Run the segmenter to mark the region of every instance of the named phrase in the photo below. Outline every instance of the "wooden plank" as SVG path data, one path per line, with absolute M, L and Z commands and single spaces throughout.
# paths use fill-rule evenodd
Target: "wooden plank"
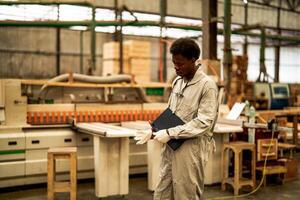
M 133 58 L 139 57 L 137 58 L 145 57 L 149 58 L 151 54 L 151 43 L 149 41 L 135 40 L 128 40 L 124 42 L 124 45 L 128 47 L 128 57 L 135 57 Z
M 107 173 L 109 177 L 107 180 L 108 189 L 109 195 L 118 195 L 119 193 L 120 184 L 119 180 L 120 170 L 120 157 L 119 153 L 120 147 L 120 139 L 118 138 L 112 138 L 110 139 L 104 139 L 107 144 L 109 155 L 107 158 L 107 164 L 109 167 L 106 173 Z
M 119 169 L 119 194 L 121 195 L 125 195 L 129 193 L 129 138 L 122 138 L 118 139 L 120 140 L 119 159 L 120 159 L 119 164 L 120 162 Z
M 128 188 L 129 182 L 129 138 L 106 138 L 94 136 L 94 149 L 95 169 L 96 189 L 95 189 L 97 197 L 104 197 L 114 195 L 123 195 L 128 194 L 129 190 Z
M 265 170 L 265 173 L 269 175 L 270 174 L 276 174 L 285 173 L 287 172 L 287 168 L 283 166 L 267 166 Z M 264 167 L 256 167 L 256 170 L 263 172 L 264 171 Z
M 103 44 L 103 59 L 119 59 L 119 54 L 120 46 L 119 42 L 112 41 L 114 42 L 107 42 Z M 128 57 L 128 51 L 129 46 L 125 44 L 123 44 L 123 59 L 127 59 Z
M 72 200 L 76 200 L 77 198 L 77 152 L 76 154 L 77 150 L 76 148 L 76 152 L 72 152 L 71 154 L 70 163 L 70 199 Z
M 168 83 L 148 82 L 136 84 L 132 83 L 122 83 L 102 84 L 87 83 L 75 82 L 71 83 L 67 82 L 53 82 L 49 83 L 45 80 L 21 80 L 21 84 L 26 85 L 42 85 L 47 84 L 47 86 L 62 87 L 74 87 L 93 88 L 139 88 L 148 88 L 146 87 L 153 88 L 158 88 L 171 87 L 171 85 L 172 84 Z
M 108 158 L 107 144 L 103 141 L 105 139 L 98 136 L 94 136 L 94 156 L 95 182 L 95 195 L 98 197 L 106 197 L 108 194 L 108 187 L 107 183 L 108 175 L 107 173 L 108 169 L 107 162 L 105 162 Z
M 54 199 L 54 178 L 55 164 L 53 156 L 53 154 L 48 154 L 47 171 L 48 171 L 47 178 L 47 194 L 48 200 L 50 200 Z
M 293 108 L 281 110 L 269 110 L 257 111 L 258 114 L 274 114 L 276 116 L 281 116 L 281 115 L 283 116 L 296 114 L 300 114 L 300 107 L 295 107 Z
M 73 153 L 77 152 L 77 147 L 56 147 L 54 148 L 50 148 L 48 151 L 48 153 L 55 153 L 55 155 L 56 153 L 55 158 L 57 154 L 65 154 Z
M 54 192 L 69 192 L 70 190 L 70 182 L 66 181 L 62 181 L 64 182 L 54 182 Z

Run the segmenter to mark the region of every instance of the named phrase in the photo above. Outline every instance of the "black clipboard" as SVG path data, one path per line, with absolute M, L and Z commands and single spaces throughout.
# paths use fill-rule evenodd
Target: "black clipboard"
M 152 124 L 153 131 L 157 131 L 174 127 L 176 126 L 185 124 L 177 115 L 172 112 L 170 108 L 168 108 L 162 112 L 152 123 L 151 126 Z M 186 139 L 170 139 L 167 144 L 175 151 L 177 149 L 183 144 Z

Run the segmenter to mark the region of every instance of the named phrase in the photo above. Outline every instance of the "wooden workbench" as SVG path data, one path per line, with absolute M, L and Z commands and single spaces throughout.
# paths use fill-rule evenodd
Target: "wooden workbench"
M 263 117 L 264 116 L 273 116 L 277 118 L 282 117 L 286 117 L 291 116 L 293 119 L 293 144 L 297 145 L 297 147 L 299 147 L 298 136 L 298 124 L 300 113 L 300 107 L 296 107 L 294 108 L 290 107 L 292 108 L 281 110 L 273 110 L 257 111 L 258 114 Z
M 129 137 L 136 135 L 134 130 L 116 126 L 100 123 L 79 123 L 75 126 L 79 132 L 91 134 L 94 136 L 94 158 L 95 180 L 95 194 L 98 198 L 110 196 L 115 195 L 124 195 L 128 194 L 129 190 Z

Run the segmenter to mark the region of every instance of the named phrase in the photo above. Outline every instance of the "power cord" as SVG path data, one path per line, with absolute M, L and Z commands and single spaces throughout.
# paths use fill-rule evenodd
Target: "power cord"
M 252 191 L 248 193 L 240 195 L 227 196 L 223 197 L 215 197 L 209 198 L 206 200 L 222 200 L 226 199 L 239 198 L 249 196 L 253 194 L 259 190 L 259 189 L 262 185 L 266 175 L 266 169 L 267 159 L 272 145 L 271 145 L 274 139 L 275 125 L 274 120 L 271 126 L 272 133 L 270 145 L 269 145 L 265 159 L 264 158 L 263 172 L 261 180 L 258 186 Z M 254 175 L 256 175 L 255 173 Z

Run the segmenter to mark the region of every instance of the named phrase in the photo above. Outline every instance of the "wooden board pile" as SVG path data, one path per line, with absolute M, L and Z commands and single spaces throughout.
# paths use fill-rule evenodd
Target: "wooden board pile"
M 217 77 L 217 80 L 220 80 L 220 74 L 221 76 L 220 69 L 220 60 L 212 60 L 205 59 L 201 60 L 201 62 L 202 70 L 208 75 L 212 75 Z
M 150 70 L 151 66 L 151 61 L 150 57 L 151 53 L 151 43 L 146 41 L 132 40 L 128 40 L 123 43 L 123 73 L 128 74 L 132 74 L 137 82 L 142 83 L 151 81 L 151 74 Z M 118 42 L 108 42 L 103 45 L 103 66 L 102 75 L 115 74 L 119 74 L 120 72 L 119 64 L 120 60 L 119 55 L 119 50 L 120 50 Z
M 233 56 L 233 62 L 232 67 L 231 88 L 230 93 L 235 95 L 244 93 L 244 90 L 245 84 L 247 80 L 247 73 L 248 61 L 248 57 L 246 56 Z

